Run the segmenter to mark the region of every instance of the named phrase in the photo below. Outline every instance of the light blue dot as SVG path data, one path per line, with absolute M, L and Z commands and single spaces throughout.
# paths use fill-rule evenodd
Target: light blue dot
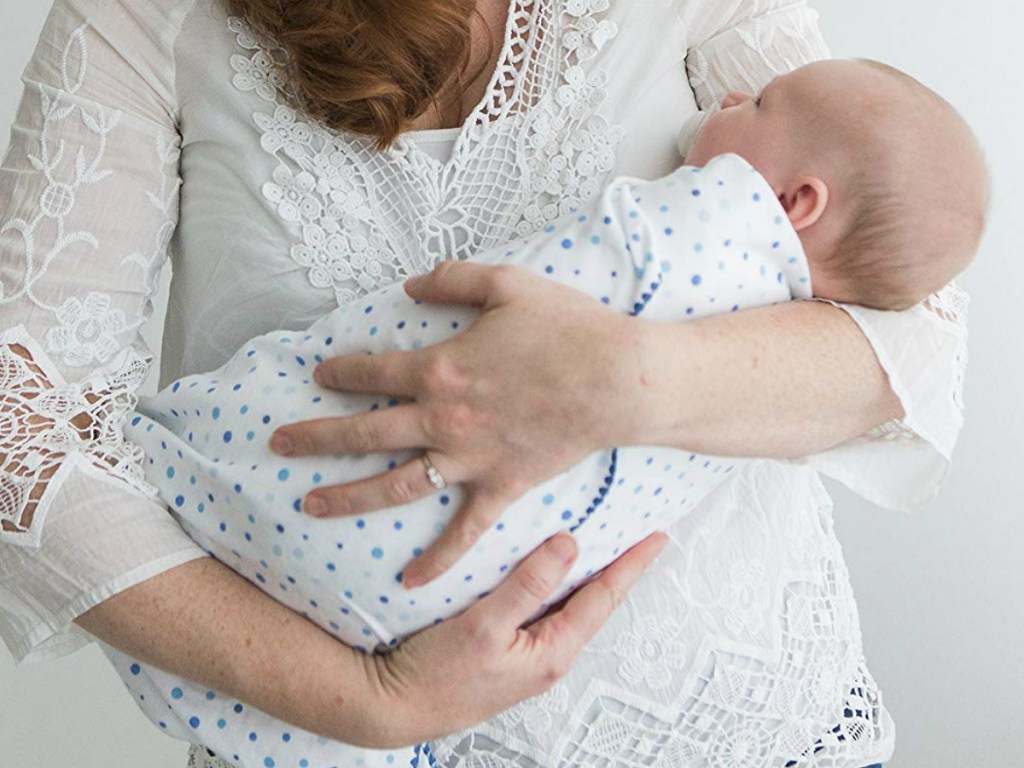
M 380 547 L 376 547 L 372 549 L 371 554 L 374 559 L 381 559 L 383 556 L 383 551 Z
M 215 420 L 219 418 L 220 414 L 220 408 L 218 407 L 214 407 L 212 411 L 212 418 Z
M 252 441 L 254 439 L 255 435 L 256 434 L 252 431 L 248 431 L 250 432 L 247 432 L 246 438 L 248 441 Z
M 287 480 L 290 474 L 288 469 L 281 469 L 278 473 L 278 480 L 283 482 Z
M 699 253 L 703 251 L 703 247 L 702 243 L 698 242 L 696 243 L 695 243 L 693 247 L 695 252 Z
M 600 236 L 596 235 L 592 235 L 590 239 L 590 242 L 595 245 L 596 245 L 600 244 L 601 240 Z
M 554 500 L 554 496 L 551 494 L 546 494 L 542 500 L 543 504 L 548 505 L 552 504 Z
M 173 466 L 169 466 L 166 471 L 166 474 L 169 479 L 173 479 L 175 475 L 175 469 Z
M 176 687 L 171 690 L 171 695 L 172 699 L 178 700 L 183 697 L 183 692 L 181 688 Z
M 227 722 L 223 719 L 219 719 L 217 722 L 217 727 L 222 730 L 226 728 Z
M 271 758 L 267 756 L 264 760 L 264 766 L 267 768 L 275 768 L 276 762 Z

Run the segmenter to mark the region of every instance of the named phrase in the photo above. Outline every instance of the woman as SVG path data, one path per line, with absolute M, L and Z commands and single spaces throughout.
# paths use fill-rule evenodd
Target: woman
M 136 337 L 172 234 L 176 261 L 161 380 L 216 366 L 245 338 L 274 327 L 303 327 L 333 304 L 432 266 L 435 255 L 468 257 L 480 247 L 537 227 L 591 194 L 609 174 L 658 175 L 674 164 L 675 133 L 685 118 L 735 87 L 756 88 L 774 74 L 826 55 L 810 11 L 798 2 L 671 3 L 654 10 L 590 0 L 480 3 L 494 37 L 494 56 L 449 112 L 422 112 L 430 98 L 399 98 L 392 108 L 334 112 L 337 124 L 366 131 L 365 117 L 383 139 L 397 111 L 419 129 L 382 154 L 370 139 L 318 126 L 288 107 L 290 89 L 247 25 L 214 2 L 166 2 L 134 6 L 58 1 L 27 73 L 28 90 L 4 169 L 3 318 L 8 422 L 18 430 L 5 451 L 5 543 L 0 565 L 0 631 L 17 658 L 53 656 L 81 642 L 71 622 L 129 653 L 232 694 L 304 728 L 378 747 L 407 742 L 467 726 L 552 682 L 552 675 L 524 675 L 524 656 L 508 659 L 499 636 L 456 618 L 397 658 L 410 688 L 386 699 L 397 706 L 388 722 L 358 721 L 357 702 L 336 702 L 344 650 L 202 555 L 148 499 L 132 465 L 142 459 L 117 438 L 117 422 L 147 367 Z M 481 487 L 482 510 L 604 442 L 661 442 L 724 455 L 813 456 L 806 464 L 767 462 L 737 478 L 679 527 L 656 569 L 548 694 L 432 746 L 444 766 L 491 760 L 517 764 L 781 765 L 817 762 L 857 768 L 889 757 L 892 725 L 862 661 L 855 607 L 830 521 L 830 503 L 811 467 L 832 473 L 877 502 L 902 509 L 935 492 L 960 427 L 957 402 L 964 333 L 951 314 L 954 289 L 907 313 L 879 313 L 803 302 L 674 327 L 634 326 L 636 336 L 608 338 L 584 304 L 556 305 L 542 284 L 465 268 L 429 279 L 423 298 L 491 297 L 491 309 L 453 358 L 459 370 L 493 370 L 509 390 L 485 390 L 482 398 L 509 444 L 551 445 L 551 455 L 529 457 L 440 435 L 430 454 L 452 479 Z M 408 61 L 441 61 L 453 37 L 425 34 L 424 22 L 468 11 L 451 2 L 391 17 L 381 2 L 360 28 L 353 56 L 405 52 Z M 326 4 L 296 3 L 288 37 L 310 83 L 323 82 L 324 40 L 352 28 L 325 26 Z M 473 627 L 492 652 L 481 666 L 468 650 L 434 676 L 422 670 Z M 350 87 L 363 97 L 386 80 L 423 85 L 393 58 Z M 501 663 L 511 683 L 482 686 L 491 697 L 473 707 L 481 670 Z M 416 690 L 447 703 L 446 713 L 417 710 Z M 378 441 L 313 446 L 314 450 L 383 449 Z M 638 363 L 648 374 L 644 388 L 623 377 Z M 380 485 L 353 503 L 380 506 Z M 529 312 L 516 304 L 516 287 L 530 291 Z M 525 415 L 574 413 L 570 422 Z M 38 552 L 17 544 L 38 533 Z M 409 46 L 435 47 L 417 60 Z M 476 55 L 486 25 L 475 25 Z

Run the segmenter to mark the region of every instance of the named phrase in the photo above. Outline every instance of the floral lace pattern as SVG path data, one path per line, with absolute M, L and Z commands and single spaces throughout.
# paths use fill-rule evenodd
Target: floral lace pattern
M 253 113 L 263 149 L 280 161 L 262 195 L 302 237 L 290 250 L 294 262 L 307 269 L 311 286 L 332 290 L 340 305 L 396 280 L 430 270 L 439 258 L 465 259 L 480 250 L 536 230 L 596 194 L 614 162 L 622 131 L 597 114 L 606 97 L 606 71 L 587 72 L 584 66 L 618 33 L 614 23 L 601 17 L 609 9 L 609 0 L 572 0 L 562 4 L 539 0 L 515 0 L 510 7 L 505 45 L 487 95 L 463 127 L 451 160 L 442 164 L 403 137 L 387 152 L 376 152 L 369 139 L 303 119 L 291 105 L 298 103 L 274 65 L 287 63 L 287 53 L 273 42 L 260 41 L 237 16 L 227 20 L 240 48 L 250 53 L 231 56 L 234 86 L 275 105 L 273 111 Z
M 129 315 L 118 306 L 110 293 L 91 290 L 49 302 L 40 288 L 50 267 L 107 247 L 90 230 L 76 228 L 77 204 L 99 186 L 114 188 L 113 171 L 103 167 L 114 133 L 122 123 L 123 113 L 82 97 L 89 63 L 86 22 L 71 32 L 60 61 L 60 89 L 38 85 L 40 130 L 37 151 L 25 157 L 43 180 L 31 220 L 16 217 L 0 225 L 0 235 L 12 233 L 20 240 L 21 256 L 0 278 L 0 310 L 29 305 L 52 316 L 52 322 L 41 335 L 42 347 L 24 325 L 4 330 L 0 335 L 0 540 L 31 548 L 39 547 L 45 513 L 63 480 L 76 465 L 103 480 L 124 483 L 140 495 L 153 498 L 157 491 L 145 482 L 141 468 L 142 451 L 125 440 L 120 428 L 136 401 L 135 392 L 146 379 L 152 358 L 127 343 L 149 314 L 148 305 Z M 177 218 L 177 145 L 170 134 L 158 133 L 154 156 L 163 171 L 159 193 L 145 193 L 162 218 L 149 254 L 129 253 L 120 264 L 145 270 L 148 302 L 157 289 L 158 277 Z M 75 149 L 68 145 L 66 125 L 77 114 L 88 137 Z M 85 369 L 89 376 L 82 382 L 67 381 L 61 370 Z
M 3 436 L 3 461 L 0 465 L 0 540 L 35 548 L 41 541 L 43 520 L 56 488 L 80 458 L 86 469 L 106 480 L 116 479 L 153 498 L 158 492 L 145 481 L 141 467 L 143 450 L 125 440 L 120 428 L 127 414 L 136 404 L 134 393 L 148 374 L 149 361 L 131 356 L 111 379 L 90 379 L 83 383 L 66 383 L 20 326 L 0 336 L 0 432 Z
M 866 670 L 860 650 L 855 605 L 837 544 L 822 545 L 832 535 L 830 510 L 820 509 L 817 525 L 824 537 L 811 536 L 806 519 L 796 524 L 767 507 L 759 513 L 739 515 L 733 524 L 745 529 L 780 526 L 775 533 L 752 534 L 740 549 L 722 542 L 730 537 L 703 525 L 670 545 L 672 564 L 657 561 L 652 568 L 662 594 L 655 606 L 633 591 L 619 610 L 631 617 L 613 633 L 603 631 L 584 650 L 577 664 L 597 664 L 600 657 L 615 659 L 619 678 L 594 677 L 574 699 L 564 682 L 486 723 L 432 743 L 434 754 L 445 768 L 512 765 L 524 768 L 622 765 L 664 768 L 745 768 L 866 765 L 876 759 L 879 744 L 890 738 L 877 689 Z M 758 551 L 757 535 L 781 541 L 779 531 L 795 532 L 778 556 L 792 567 L 820 574 L 791 581 L 778 593 L 767 585 L 779 583 L 751 554 Z M 806 561 L 808 546 L 816 552 L 814 564 Z M 741 510 L 747 504 L 742 492 L 735 500 Z M 756 484 L 743 493 L 759 492 Z

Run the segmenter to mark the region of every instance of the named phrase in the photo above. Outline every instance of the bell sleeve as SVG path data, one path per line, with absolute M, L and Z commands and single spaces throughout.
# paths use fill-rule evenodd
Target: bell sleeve
M 71 622 L 105 599 L 172 567 L 206 555 L 175 523 L 142 473 L 143 452 L 123 436 L 122 427 L 154 358 L 138 332 L 149 317 L 178 213 L 180 139 L 174 114 L 171 3 L 134 3 L 57 0 L 51 8 L 35 50 L 22 76 L 24 88 L 0 171 L 0 636 L 17 662 L 57 657 L 81 647 L 92 639 Z

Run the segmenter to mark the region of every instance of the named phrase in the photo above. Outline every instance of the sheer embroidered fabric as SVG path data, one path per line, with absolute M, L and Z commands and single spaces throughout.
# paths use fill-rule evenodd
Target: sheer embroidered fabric
M 70 620 L 115 593 L 205 552 L 188 541 L 139 479 L 140 454 L 120 436 L 120 425 L 153 359 L 138 334 L 170 249 L 175 252 L 175 278 L 164 346 L 162 381 L 219 365 L 243 339 L 279 327 L 302 328 L 325 309 L 432 266 L 441 257 L 469 258 L 480 249 L 537 229 L 596 192 L 610 175 L 660 176 L 675 164 L 675 135 L 685 118 L 735 88 L 758 88 L 774 75 L 829 54 L 803 0 L 668 0 L 640 15 L 619 0 L 511 1 L 505 46 L 488 95 L 462 128 L 445 163 L 403 138 L 389 153 L 373 153 L 364 139 L 315 124 L 287 104 L 288 87 L 269 63 L 284 54 L 219 12 L 216 0 L 166 0 L 144 4 L 57 0 L 25 78 L 27 87 L 0 175 L 0 576 L 0 635 L 19 659 L 53 657 L 80 646 Z M 912 311 L 885 314 L 841 305 L 866 333 L 905 408 L 906 416 L 838 448 L 795 463 L 766 462 L 743 474 L 672 533 L 673 542 L 563 682 L 486 723 L 433 744 L 439 763 L 450 766 L 862 767 L 890 756 L 893 727 L 862 657 L 855 602 L 831 522 L 831 504 L 814 471 L 830 474 L 873 501 L 896 510 L 916 506 L 935 495 L 962 424 L 962 386 L 966 355 L 966 295 L 953 284 Z

